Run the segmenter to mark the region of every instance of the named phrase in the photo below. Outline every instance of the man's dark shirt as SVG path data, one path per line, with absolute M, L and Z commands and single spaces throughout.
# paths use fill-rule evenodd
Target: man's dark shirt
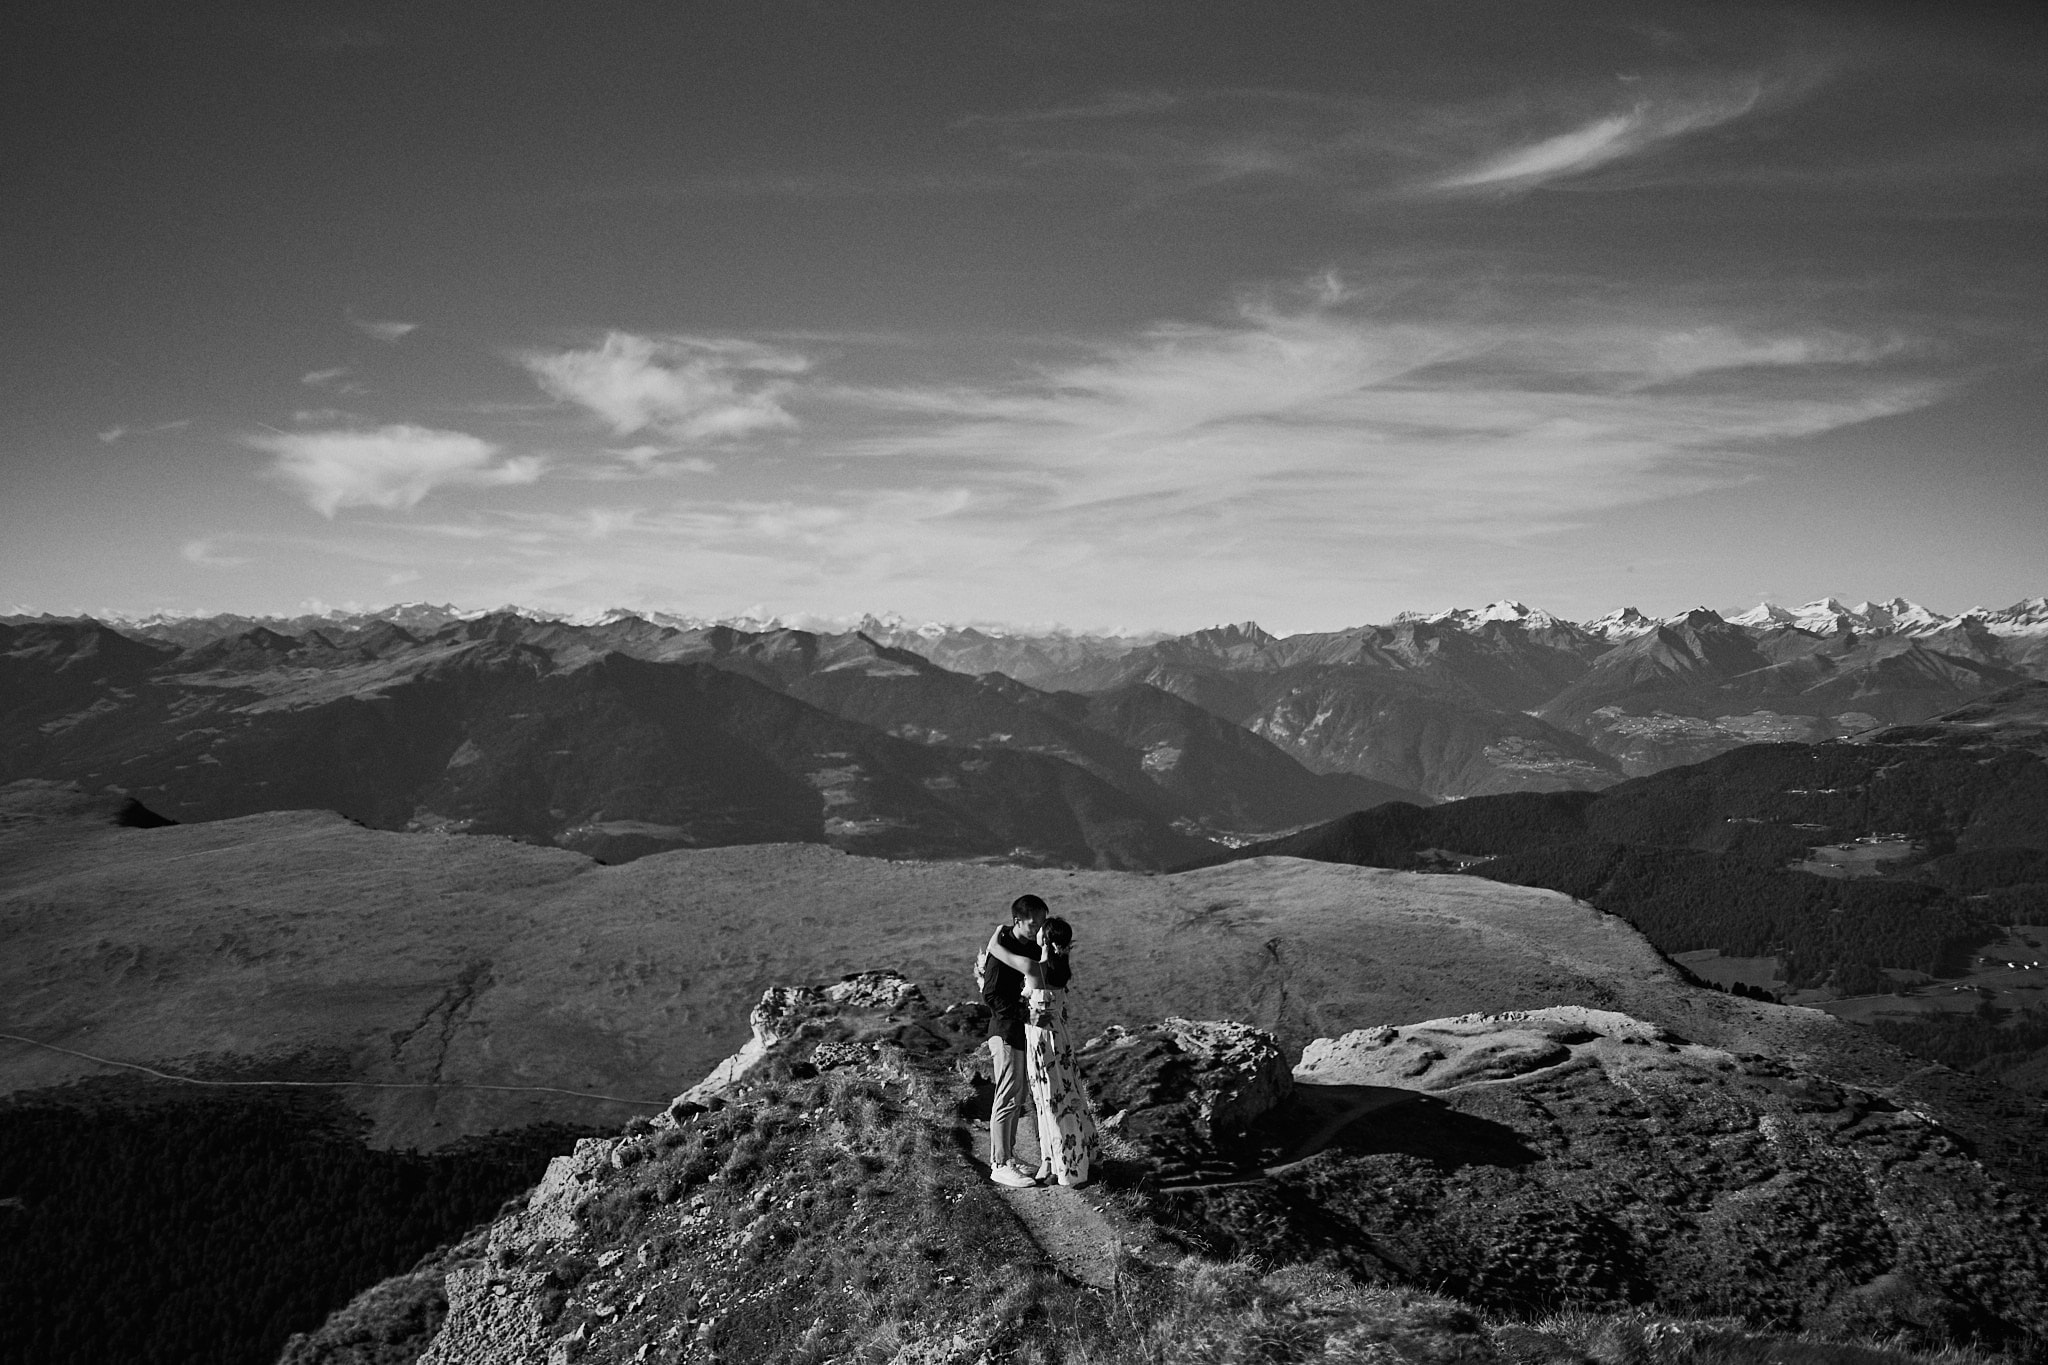
M 1001 1037 L 1014 1048 L 1021 1049 L 1026 1045 L 1025 1027 L 1027 1014 L 1023 999 L 1024 975 L 991 955 L 982 998 L 991 1011 L 988 1033 L 989 1038 Z M 998 933 L 998 943 L 1004 948 L 1035 961 L 1039 957 L 1038 945 L 1015 935 L 1013 926 L 1004 926 Z

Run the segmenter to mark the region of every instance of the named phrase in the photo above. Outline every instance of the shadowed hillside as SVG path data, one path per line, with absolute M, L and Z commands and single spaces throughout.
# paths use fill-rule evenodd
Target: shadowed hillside
M 1858 743 L 1752 746 L 1599 791 L 1479 798 L 1430 809 L 1391 804 L 1242 850 L 1240 856 L 1286 855 L 1360 865 L 1446 870 L 1561 891 L 1628 919 L 1667 955 L 1719 955 L 1758 963 L 1753 982 L 1813 1002 L 1882 995 L 1890 1000 L 1877 1020 L 1944 1061 L 1968 1062 L 1990 1073 L 2031 1076 L 2032 985 L 2017 968 L 1979 980 L 1980 953 L 2018 933 L 2003 957 L 2025 952 L 2023 928 L 2048 923 L 2048 745 L 2042 739 L 2048 684 L 2027 682 L 1933 721 L 1881 731 Z M 1813 849 L 1871 847 L 1874 856 L 1853 865 L 1819 861 Z M 1955 994 L 1943 981 L 1964 985 L 1963 1008 L 1991 1007 L 1989 1017 L 1949 1019 Z M 1982 1035 L 1986 1023 L 2004 1028 L 2005 1049 Z

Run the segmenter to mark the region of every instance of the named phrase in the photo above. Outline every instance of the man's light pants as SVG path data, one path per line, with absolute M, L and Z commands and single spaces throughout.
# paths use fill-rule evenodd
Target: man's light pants
M 990 1163 L 992 1167 L 1002 1166 L 1014 1157 L 1018 1121 L 1025 1097 L 1025 1061 L 1023 1051 L 1013 1047 L 999 1036 L 988 1039 L 992 1062 L 993 1097 L 990 1122 Z

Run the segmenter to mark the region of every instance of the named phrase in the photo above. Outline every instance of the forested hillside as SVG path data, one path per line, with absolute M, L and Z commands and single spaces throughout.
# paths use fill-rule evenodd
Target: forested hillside
M 1394 803 L 1238 851 L 1237 857 L 1278 854 L 1392 868 L 1459 870 L 1505 882 L 1560 890 L 1628 919 L 1668 955 L 1715 948 L 1731 956 L 1777 958 L 1787 985 L 1852 996 L 1891 989 L 1886 969 L 1935 975 L 1960 974 L 1973 951 L 2003 926 L 2048 923 L 2048 770 L 2034 720 L 2048 686 L 2033 682 L 2002 693 L 1957 719 L 1883 732 L 1866 743 L 1756 745 L 1596 792 L 1524 793 L 1476 798 L 1426 809 Z M 1868 864 L 1868 877 L 1824 876 L 1796 868 L 1813 848 L 1880 836 L 1898 855 Z

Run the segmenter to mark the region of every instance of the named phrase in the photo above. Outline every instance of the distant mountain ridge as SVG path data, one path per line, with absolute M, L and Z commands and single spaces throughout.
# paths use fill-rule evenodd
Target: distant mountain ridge
M 1315 774 L 1263 739 L 1180 699 L 1137 683 L 1090 697 L 1045 693 L 993 672 L 973 678 L 863 636 L 665 626 L 625 615 L 595 627 L 495 613 L 417 632 L 387 619 L 290 636 L 263 626 L 189 645 L 127 635 L 93 621 L 0 625 L 0 783 L 25 777 L 123 789 L 174 820 L 210 820 L 274 810 L 328 808 L 378 828 L 507 835 L 619 861 L 666 849 L 778 841 L 827 842 L 852 852 L 915 858 L 987 857 L 1059 865 L 1154 869 L 1214 847 L 1210 837 L 1240 840 L 1422 793 L 1348 774 Z
M 1628 607 L 1580 624 L 1507 598 L 1476 608 L 1401 613 L 1390 623 L 1277 637 L 1249 620 L 1172 637 L 1020 631 L 866 616 L 852 630 L 803 630 L 754 619 L 715 622 L 657 613 L 480 612 L 415 602 L 373 613 L 332 612 L 292 618 L 135 618 L 106 623 L 121 637 L 197 649 L 276 650 L 280 641 L 372 651 L 448 631 L 534 645 L 561 664 L 618 652 L 655 662 L 695 661 L 742 673 L 777 690 L 827 689 L 851 706 L 853 693 L 824 680 L 796 681 L 844 651 L 894 650 L 962 677 L 996 676 L 1035 691 L 1104 695 L 1135 686 L 1157 690 L 1268 742 L 1317 775 L 1363 779 L 1439 800 L 1525 790 L 1594 789 L 1760 741 L 1816 742 L 1924 719 L 2020 681 L 2048 677 L 2048 596 L 1946 615 L 1901 598 L 1850 605 L 1830 596 L 1790 609 L 1767 603 L 1729 617 L 1704 607 L 1658 619 Z M 953 731 L 916 708 L 954 705 L 904 682 L 884 694 L 862 688 L 863 722 L 931 744 Z M 984 689 L 977 704 L 1001 706 L 999 691 Z M 52 624 L 52 618 L 13 618 L 15 625 Z M 1032 729 L 1053 722 L 1042 707 Z
M 911 621 L 898 613 L 864 614 L 858 620 L 747 615 L 709 616 L 624 608 L 563 612 L 508 604 L 486 608 L 459 608 L 451 604 L 412 602 L 371 609 L 336 608 L 295 614 L 249 615 L 233 613 L 100 613 L 91 617 L 127 632 L 166 638 L 202 630 L 218 635 L 262 626 L 288 634 L 326 627 L 354 629 L 378 620 L 434 630 L 454 622 L 505 614 L 582 626 L 599 626 L 631 618 L 680 629 L 720 626 L 755 632 L 787 628 L 865 633 L 890 645 L 963 639 L 1098 642 L 1109 649 L 1135 647 L 1174 637 L 1170 632 L 1093 632 Z M 1829 595 L 1789 609 L 1767 601 L 1723 619 L 1748 628 L 1793 625 L 1810 630 L 1831 630 L 1843 625 L 1868 633 L 1928 633 L 1976 621 L 1997 635 L 2048 633 L 2048 595 L 2039 595 L 1996 610 L 1978 605 L 1958 613 L 1941 613 L 1901 597 L 1848 605 Z M 1387 624 L 1420 621 L 1472 628 L 1496 621 L 1536 628 L 1569 627 L 1603 638 L 1642 633 L 1661 621 L 1675 621 L 1704 607 L 1661 618 L 1646 615 L 1631 605 L 1579 623 L 1513 599 L 1498 599 L 1481 607 L 1399 611 Z M 86 618 L 22 613 L 0 614 L 0 623 L 21 624 L 38 620 Z M 1252 621 L 1194 632 L 1233 631 L 1273 638 Z

